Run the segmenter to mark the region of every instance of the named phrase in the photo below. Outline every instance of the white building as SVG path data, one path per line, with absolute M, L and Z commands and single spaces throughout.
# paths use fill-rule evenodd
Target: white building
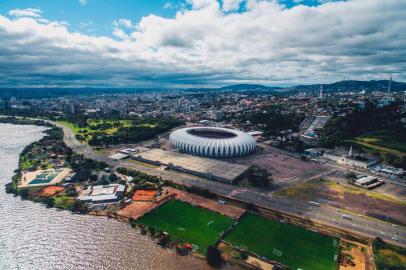
M 376 158 L 369 158 L 361 156 L 353 156 L 352 153 L 352 148 L 351 148 L 348 155 L 338 151 L 333 150 L 323 153 L 323 157 L 330 160 L 335 161 L 339 164 L 346 165 L 354 167 L 366 169 L 375 165 L 380 161 Z
M 194 155 L 203 156 L 214 158 L 236 157 L 250 154 L 256 150 L 256 140 L 250 135 L 242 131 L 231 129 L 212 127 L 193 127 L 189 128 L 179 129 L 171 133 L 169 139 L 172 147 L 178 149 L 182 152 Z
M 78 200 L 95 203 L 106 203 L 117 202 L 123 195 L 125 190 L 125 186 L 124 185 L 116 184 L 112 184 L 108 185 L 90 186 L 89 187 L 83 190 L 78 197 Z

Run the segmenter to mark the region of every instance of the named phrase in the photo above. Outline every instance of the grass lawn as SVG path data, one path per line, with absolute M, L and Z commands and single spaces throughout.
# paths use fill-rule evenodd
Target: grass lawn
M 27 170 L 31 168 L 35 165 L 32 160 L 27 158 L 23 156 L 20 161 L 20 166 L 21 170 Z
M 86 122 L 91 126 L 95 126 L 99 124 L 114 124 L 118 123 L 122 124 L 123 127 L 132 127 L 132 121 L 130 120 L 114 120 L 94 119 L 90 119 Z
M 399 156 L 406 156 L 406 138 L 402 139 L 397 138 L 385 131 L 376 131 L 374 132 L 370 132 L 357 137 L 351 140 L 346 140 L 345 142 L 357 144 L 369 150 L 374 150 L 380 152 L 385 152 L 393 154 Z
M 90 129 L 88 128 L 82 128 L 75 124 L 67 121 L 58 120 L 57 123 L 59 123 L 63 125 L 64 125 L 72 130 L 75 134 L 80 134 L 78 133 L 85 131 L 83 130 L 87 130 L 87 132 L 90 132 Z
M 406 269 L 406 248 L 397 247 L 380 241 L 374 240 L 373 245 L 373 249 L 376 266 L 378 270 L 402 269 Z
M 250 251 L 266 258 L 278 261 L 286 265 L 292 269 L 313 270 L 337 270 L 339 246 L 339 239 L 319 234 L 294 225 L 284 223 L 268 219 L 258 215 L 249 213 L 243 217 L 235 229 L 226 236 L 225 240 L 235 246 L 245 247 Z
M 74 133 L 75 135 L 78 134 L 84 135 L 87 134 L 86 142 L 88 142 L 92 137 L 94 133 L 99 133 L 99 132 L 110 135 L 116 133 L 118 129 L 117 127 L 113 127 L 103 130 L 99 130 L 95 129 L 96 125 L 99 124 L 103 123 L 103 121 L 98 122 L 97 120 L 88 120 L 88 125 L 85 127 L 79 127 L 77 124 L 66 121 L 57 121 L 57 122 L 66 126 L 71 129 Z M 127 124 L 123 124 L 124 126 L 128 125 L 128 122 Z M 105 123 L 109 122 L 106 119 Z M 109 123 L 113 123 L 111 120 Z
M 231 225 L 234 221 L 234 220 L 226 216 L 204 209 L 200 208 L 178 200 L 171 200 L 141 218 L 137 223 L 147 225 L 166 232 L 169 234 L 172 239 L 180 239 L 188 243 L 194 244 L 199 247 L 197 251 L 202 254 L 205 254 L 208 246 L 214 244 L 219 238 L 221 233 Z
M 129 128 L 134 126 L 133 120 L 126 120 L 128 119 L 120 120 L 92 119 L 88 119 L 86 127 L 80 127 L 76 124 L 68 121 L 60 120 L 56 122 L 64 125 L 69 128 L 73 131 L 75 135 L 79 134 L 86 137 L 85 141 L 88 142 L 92 137 L 96 133 L 100 133 L 110 135 L 116 134 L 120 126 L 124 128 Z M 154 123 L 145 123 L 139 125 L 139 127 L 152 128 L 158 126 Z M 103 124 L 108 124 L 113 125 L 107 129 L 99 130 L 97 128 L 97 126 Z
M 75 199 L 66 195 L 61 195 L 54 198 L 54 205 L 56 208 L 65 209 L 69 209 L 71 206 L 75 201 Z
M 316 179 L 308 182 L 298 184 L 294 186 L 284 189 L 275 192 L 275 195 L 306 201 L 317 200 L 317 198 L 323 197 L 328 200 L 334 201 L 336 197 L 343 198 L 344 193 L 360 194 L 364 194 L 368 197 L 384 201 L 381 203 L 390 202 L 395 203 L 401 205 L 406 205 L 404 201 L 398 199 L 398 198 L 381 193 L 364 189 L 354 186 L 338 184 L 338 183 L 329 180 L 321 179 Z M 332 191 L 336 194 L 333 194 L 329 191 Z

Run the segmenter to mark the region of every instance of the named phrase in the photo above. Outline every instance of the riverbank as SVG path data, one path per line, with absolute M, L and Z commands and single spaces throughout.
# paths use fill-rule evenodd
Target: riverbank
M 45 163 L 36 164 L 34 171 L 43 165 L 48 169 L 50 159 L 57 159 L 59 168 L 66 167 L 72 167 L 79 176 L 75 175 L 69 181 L 57 186 L 64 189 L 43 199 L 44 188 L 37 190 L 30 189 L 27 199 L 43 201 L 49 206 L 95 215 L 103 215 L 124 221 L 128 221 L 131 225 L 138 228 L 143 234 L 148 234 L 160 245 L 175 250 L 181 255 L 192 254 L 201 258 L 204 253 L 197 244 L 197 248 L 190 244 L 198 243 L 198 240 L 192 237 L 189 243 L 184 241 L 186 237 L 177 237 L 178 230 L 184 229 L 185 225 L 173 224 L 168 228 L 160 226 L 158 222 L 142 222 L 145 215 L 159 207 L 163 211 L 161 205 L 170 200 L 182 200 L 181 198 L 166 194 L 165 185 L 170 185 L 174 186 L 172 182 L 163 181 L 158 177 L 144 174 L 140 172 L 128 170 L 112 170 L 105 164 L 86 159 L 72 152 L 69 157 L 65 155 L 66 149 L 58 152 L 58 148 L 66 147 L 62 141 L 63 137 L 62 131 L 57 128 L 52 128 L 55 134 L 47 137 L 44 141 L 40 140 L 39 145 L 33 145 L 27 152 L 37 160 Z M 112 183 L 126 185 L 125 193 L 117 202 L 99 207 L 91 204 L 80 203 L 77 197 L 84 189 L 90 186 L 111 184 Z M 133 194 L 138 190 L 145 191 L 155 191 L 156 195 L 149 203 L 156 206 L 147 209 L 136 217 L 120 215 L 119 211 L 138 202 L 134 202 Z M 199 190 L 195 188 L 175 185 L 176 188 L 189 190 L 209 198 L 216 206 L 211 209 L 207 207 L 210 203 L 198 203 L 198 207 L 208 209 L 213 212 L 219 212 L 224 215 L 228 214 L 218 210 L 225 207 L 217 203 L 217 195 L 204 190 Z M 304 227 L 316 227 L 304 224 L 300 220 L 293 217 L 286 218 L 286 214 L 271 218 L 273 219 L 292 222 Z M 208 241 L 215 246 L 224 239 L 225 233 L 235 228 L 226 227 L 220 229 L 220 237 Z M 263 215 L 262 211 L 252 205 L 242 204 L 244 209 L 250 206 L 250 211 L 256 211 Z M 38 149 L 46 152 L 46 157 L 37 158 Z M 24 154 L 20 159 L 20 165 L 27 164 L 27 159 Z M 210 218 L 204 225 L 208 226 L 217 218 Z M 202 229 L 194 234 L 192 229 L 188 229 L 193 235 L 202 234 Z M 333 234 L 329 230 L 322 230 L 329 237 Z M 71 207 L 76 204 L 84 206 L 86 209 Z M 245 255 L 236 253 L 243 262 Z M 180 213 L 195 212 L 191 210 L 180 211 Z M 175 229 L 170 236 L 165 232 Z M 196 202 L 192 200 L 186 203 L 194 205 Z M 192 213 L 188 218 L 196 221 Z M 240 215 L 232 217 L 238 222 Z M 261 258 L 260 254 L 250 254 Z M 172 210 L 165 212 L 172 213 Z M 142 202 L 143 206 L 147 202 Z M 141 222 L 137 221 L 141 217 Z M 163 223 L 167 223 L 159 218 Z
M 19 153 L 28 145 L 43 138 L 45 128 L 29 125 L 16 125 L 0 123 L 0 217 L 0 269 L 16 270 L 21 269 L 43 270 L 64 269 L 90 270 L 95 269 L 190 269 L 194 270 L 208 269 L 206 262 L 194 258 L 190 256 L 175 256 L 174 252 L 168 249 L 162 249 L 152 241 L 149 236 L 144 236 L 126 223 L 109 218 L 74 214 L 70 211 L 63 211 L 57 208 L 47 208 L 42 204 L 33 202 L 29 200 L 22 200 L 20 196 L 15 196 L 5 193 L 4 185 L 9 182 L 18 166 Z
M 40 121 L 32 121 L 25 119 L 7 119 L 6 122 L 12 122 L 23 125 L 29 124 L 42 125 L 48 128 L 45 132 L 46 135 L 41 139 L 26 146 L 19 156 L 19 164 L 11 183 L 6 184 L 6 192 L 19 196 L 23 199 L 27 199 L 34 202 L 43 203 L 48 209 L 52 207 L 77 213 L 95 216 L 106 216 L 128 224 L 137 229 L 142 233 L 146 231 L 147 227 L 136 225 L 131 217 L 126 217 L 118 214 L 118 211 L 125 206 L 125 202 L 135 189 L 143 188 L 156 189 L 160 189 L 163 183 L 156 177 L 149 176 L 138 172 L 128 172 L 128 174 L 137 175 L 138 179 L 131 184 L 126 182 L 126 176 L 114 172 L 104 163 L 90 160 L 76 154 L 63 143 L 63 133 L 61 129 Z M 102 205 L 94 205 L 88 204 L 78 199 L 81 192 L 88 186 L 103 185 L 108 185 L 111 184 L 121 184 L 126 186 L 124 195 L 114 203 Z M 47 171 L 56 171 L 71 167 L 73 173 L 69 175 L 68 182 L 66 174 L 62 182 L 54 184 L 45 183 L 40 185 L 31 183 L 38 180 L 35 179 L 30 182 L 26 178 L 28 174 L 34 174 L 42 175 L 47 173 Z M 151 238 L 155 239 L 163 248 L 169 247 L 177 252 L 181 255 L 191 254 L 190 250 L 179 250 L 179 241 L 176 246 L 172 240 L 165 243 L 161 240 L 165 235 L 164 231 L 153 235 L 149 234 Z M 202 259 L 201 254 L 195 253 L 195 257 Z M 23 180 L 27 183 L 23 186 L 21 184 Z
M 190 254 L 195 258 L 204 260 L 207 247 L 211 245 L 215 247 L 224 237 L 224 233 L 233 228 L 229 226 L 237 220 L 246 210 L 235 206 L 218 204 L 215 200 L 216 196 L 206 191 L 194 188 L 187 188 L 175 185 L 175 187 L 188 190 L 185 191 L 164 187 L 173 183 L 161 181 L 158 177 L 150 176 L 123 168 L 118 170 L 117 174 L 120 178 L 113 178 L 117 182 L 122 181 L 127 187 L 125 194 L 118 202 L 102 206 L 83 203 L 77 199 L 79 194 L 87 186 L 102 184 L 98 181 L 104 181 L 103 177 L 91 177 L 100 173 L 105 174 L 107 166 L 103 164 L 89 161 L 80 156 L 70 152 L 62 142 L 63 135 L 60 129 L 54 127 L 47 130 L 47 135 L 42 139 L 29 145 L 21 154 L 18 173 L 13 182 L 18 195 L 29 200 L 43 203 L 48 207 L 52 207 L 94 216 L 104 216 L 125 222 L 135 228 L 143 235 L 147 235 L 161 247 L 176 251 L 180 255 Z M 50 160 L 58 159 L 57 168 L 72 167 L 79 177 L 72 177 L 71 181 L 54 185 L 48 185 L 44 187 L 28 187 L 18 189 L 18 183 L 26 170 L 35 171 L 41 167 L 50 168 Z M 147 190 L 156 190 L 158 194 L 152 202 L 127 202 L 136 190 Z M 174 211 L 172 204 L 178 201 L 183 201 L 180 211 L 176 206 L 177 216 L 184 216 L 178 222 L 172 223 L 168 228 L 161 225 L 167 223 L 161 218 L 167 214 L 170 221 Z M 134 216 L 131 210 L 127 216 L 120 212 L 128 207 L 137 208 L 141 204 L 150 204 L 154 207 L 142 209 L 138 216 Z M 245 263 L 245 258 L 241 254 L 242 258 L 233 257 L 234 266 L 250 268 L 249 264 Z M 178 227 L 187 228 L 187 233 L 180 232 Z M 191 191 L 209 198 L 202 197 L 186 192 Z M 128 182 L 123 182 L 126 176 L 133 178 Z M 189 227 L 191 222 L 181 223 L 186 220 L 193 221 L 194 225 Z M 147 215 L 151 216 L 154 222 L 148 222 Z M 206 228 L 212 224 L 216 229 Z M 91 174 L 82 171 L 87 168 Z M 225 221 L 221 216 L 229 216 Z M 202 234 L 207 236 L 200 240 Z M 218 227 L 217 222 L 224 225 Z M 153 212 L 157 208 L 160 212 Z M 41 157 L 36 156 L 41 153 Z

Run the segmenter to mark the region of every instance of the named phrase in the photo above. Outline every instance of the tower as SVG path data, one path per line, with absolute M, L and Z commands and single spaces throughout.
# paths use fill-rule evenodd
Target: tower
M 319 99 L 322 99 L 323 97 L 323 85 L 320 85 Z
M 390 79 L 388 83 L 387 96 L 388 100 L 389 98 L 390 91 L 391 89 L 392 75 L 391 73 L 390 78 Z

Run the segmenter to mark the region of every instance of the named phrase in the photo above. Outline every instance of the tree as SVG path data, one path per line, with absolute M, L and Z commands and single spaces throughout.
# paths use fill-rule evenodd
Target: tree
M 75 197 L 79 194 L 78 193 L 75 187 L 73 186 L 69 187 L 66 191 L 66 193 L 68 196 Z
M 256 165 L 252 165 L 250 169 L 250 174 L 248 178 L 248 181 L 254 186 L 263 187 L 267 187 L 272 182 L 272 178 L 270 173 L 268 173 L 267 169 L 260 168 L 260 167 Z
M 29 195 L 30 195 L 28 190 L 26 189 L 20 189 L 19 188 L 18 193 L 21 197 L 23 199 L 28 199 Z
M 84 213 L 86 213 L 87 209 L 87 208 L 84 202 L 77 200 L 75 200 L 70 206 L 69 204 L 68 210 L 75 212 Z
M 54 206 L 54 202 L 55 203 L 53 198 L 45 198 L 43 201 L 44 204 L 49 208 Z
M 169 245 L 170 241 L 170 236 L 166 233 L 161 233 L 158 243 L 158 244 L 164 248 L 165 248 Z
M 209 246 L 206 253 L 206 258 L 207 262 L 210 266 L 217 267 L 221 265 L 222 258 L 221 257 L 221 253 L 219 249 L 217 247 L 213 246 Z
M 346 174 L 346 178 L 347 178 L 349 183 L 354 183 L 354 182 L 356 178 L 356 174 L 352 171 L 351 171 Z
M 150 226 L 148 227 L 148 231 L 152 238 L 153 237 L 155 236 L 155 231 L 154 227 Z
M 98 175 L 96 174 L 94 174 L 90 176 L 90 180 L 93 182 L 97 181 L 98 179 Z
M 114 183 L 118 181 L 119 180 L 118 176 L 114 173 L 111 173 L 109 176 L 109 181 L 110 183 Z

